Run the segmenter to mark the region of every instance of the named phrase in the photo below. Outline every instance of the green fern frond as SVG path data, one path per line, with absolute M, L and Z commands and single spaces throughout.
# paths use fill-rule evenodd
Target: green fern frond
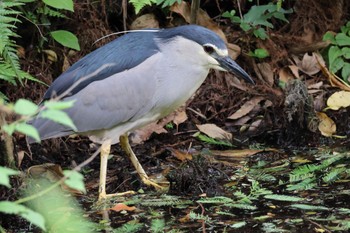
M 296 197 L 296 196 L 280 195 L 276 194 L 272 194 L 270 195 L 265 195 L 264 198 L 273 200 L 282 201 L 292 202 L 296 202 L 304 200 L 304 198 Z
M 144 225 L 140 223 L 139 224 L 136 220 L 132 220 L 132 221 L 126 223 L 122 225 L 122 226 L 115 229 L 114 230 L 113 232 L 116 233 L 129 233 L 138 232 L 142 229 Z
M 22 13 L 12 8 L 17 7 L 24 4 L 20 1 L 1 1 L 0 4 L 0 78 L 9 82 L 15 85 L 18 79 L 21 83 L 24 78 L 34 79 L 33 77 L 27 73 L 21 70 L 19 59 L 17 55 L 17 46 L 13 38 L 20 37 L 16 32 L 17 28 L 16 24 L 21 22 L 17 16 Z
M 46 5 L 42 7 L 40 7 L 37 9 L 37 13 L 52 17 L 63 18 L 67 18 L 67 16 L 62 13 L 61 12 L 51 8 Z
M 158 219 L 153 219 L 151 222 L 151 232 L 155 233 L 159 233 L 164 232 L 165 225 L 165 221 L 164 219 L 160 219 L 156 218 Z
M 197 201 L 198 203 L 215 204 L 225 204 L 233 202 L 234 201 L 230 198 L 223 196 L 216 196 L 218 197 L 213 197 L 203 198 Z
M 136 14 L 139 13 L 142 8 L 148 5 L 148 6 L 152 5 L 152 4 L 157 2 L 157 0 L 130 0 L 129 2 L 134 6 Z
M 346 170 L 345 166 L 340 168 L 334 168 L 329 171 L 322 179 L 325 183 L 331 183 L 335 181 L 340 178 L 340 175 L 343 174 Z
M 288 186 L 287 190 L 290 191 L 307 190 L 309 190 L 317 186 L 316 182 L 316 178 L 308 178 L 304 180 L 303 181 L 296 184 L 294 184 L 288 185 Z

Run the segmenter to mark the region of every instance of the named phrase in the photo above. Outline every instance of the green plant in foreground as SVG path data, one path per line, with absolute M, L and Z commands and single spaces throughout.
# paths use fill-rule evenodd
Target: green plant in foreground
M 51 31 L 51 24 L 50 20 L 52 17 L 57 18 L 67 18 L 62 12 L 65 10 L 72 12 L 74 12 L 73 4 L 73 0 L 59 0 L 61 1 L 53 0 L 43 0 L 39 1 L 31 0 L 27 0 L 28 7 L 20 7 L 21 10 L 25 16 L 25 18 L 35 25 L 38 29 L 41 36 L 39 43 L 41 49 L 43 42 L 47 41 L 46 34 L 45 32 L 48 31 L 50 35 L 55 41 L 68 48 L 71 48 L 76 50 L 80 50 L 79 42 L 76 36 L 72 33 L 66 30 L 61 30 Z M 45 29 L 43 34 L 40 28 Z M 33 8 L 35 9 L 33 12 Z
M 23 134 L 31 137 L 40 143 L 40 137 L 36 129 L 31 125 L 26 123 L 31 119 L 40 111 L 40 117 L 49 119 L 56 122 L 70 127 L 75 129 L 74 123 L 72 121 L 66 113 L 61 110 L 71 107 L 74 103 L 74 101 L 64 102 L 48 101 L 44 103 L 42 109 L 31 101 L 24 99 L 20 99 L 15 102 L 15 104 L 7 103 L 0 98 L 0 108 L 5 109 L 8 114 L 16 114 L 20 117 L 17 120 L 11 123 L 4 122 L 1 126 L 1 131 L 5 132 L 9 135 L 11 135 L 16 131 Z
M 140 12 L 140 11 L 143 7 L 152 5 L 153 4 L 161 5 L 162 8 L 169 7 L 167 6 L 172 6 L 173 4 L 182 2 L 182 0 L 130 0 L 129 2 L 132 4 L 135 9 L 136 14 Z
M 20 1 L 9 1 L 1 1 L 0 4 L 0 80 L 4 80 L 16 86 L 16 81 L 22 82 L 23 79 L 28 79 L 35 80 L 31 75 L 21 70 L 19 59 L 17 52 L 17 46 L 14 38 L 20 37 L 16 32 L 17 28 L 16 24 L 22 22 L 16 17 L 22 13 L 14 9 L 25 4 Z M 0 92 L 0 97 L 6 98 L 4 94 Z
M 248 32 L 252 32 L 256 37 L 264 40 L 268 38 L 268 36 L 266 32 L 266 28 L 274 28 L 273 24 L 268 21 L 274 18 L 281 20 L 288 23 L 288 21 L 285 17 L 285 14 L 293 13 L 293 9 L 285 10 L 278 5 L 272 4 L 265 5 L 255 6 L 257 5 L 252 6 L 250 10 L 241 18 L 237 16 L 235 10 L 224 12 L 222 16 L 230 19 L 234 23 L 238 23 L 243 31 Z
M 328 50 L 327 57 L 328 55 L 328 63 L 329 69 L 332 73 L 336 73 L 341 70 L 341 75 L 342 79 L 348 83 L 350 83 L 350 26 L 350 20 L 346 25 L 341 27 L 341 31 L 335 35 L 331 32 L 327 32 L 323 37 L 323 41 L 330 41 L 331 44 Z
M 44 180 L 28 180 L 27 185 L 23 192 L 24 193 L 24 197 L 16 201 L 0 201 L 0 212 L 7 214 L 15 214 L 25 219 L 32 224 L 45 231 L 47 230 L 51 232 L 92 232 L 94 225 L 86 219 L 84 218 L 81 210 L 78 204 L 74 199 L 63 192 L 59 186 L 61 181 L 52 184 Z M 66 171 L 65 174 L 69 176 L 65 179 L 65 184 L 72 188 L 80 190 L 85 190 L 81 175 L 75 171 Z M 19 175 L 19 172 L 5 167 L 0 166 L 0 184 L 5 186 L 11 188 L 9 177 L 15 175 Z M 22 203 L 28 203 L 27 205 L 23 205 Z M 61 224 L 56 224 L 59 220 Z

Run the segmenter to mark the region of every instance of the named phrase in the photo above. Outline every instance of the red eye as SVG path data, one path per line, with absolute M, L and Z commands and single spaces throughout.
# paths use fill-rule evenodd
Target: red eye
M 210 54 L 214 52 L 214 48 L 208 45 L 204 45 L 203 47 L 206 53 Z

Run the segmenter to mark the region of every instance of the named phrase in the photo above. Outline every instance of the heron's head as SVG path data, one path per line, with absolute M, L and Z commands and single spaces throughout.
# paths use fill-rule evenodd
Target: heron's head
M 174 38 L 179 36 L 186 39 L 194 42 L 200 46 L 199 50 L 200 55 L 206 58 L 208 62 L 210 68 L 225 71 L 231 72 L 239 78 L 241 78 L 250 83 L 255 84 L 254 80 L 250 76 L 228 55 L 228 51 L 227 47 L 225 43 L 217 34 L 210 30 L 206 28 L 200 26 L 194 25 L 187 25 L 178 27 L 164 30 L 161 33 L 162 39 L 171 40 Z

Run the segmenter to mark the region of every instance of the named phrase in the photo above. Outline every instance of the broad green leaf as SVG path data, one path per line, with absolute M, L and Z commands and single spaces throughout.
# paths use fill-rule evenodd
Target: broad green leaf
M 43 105 L 49 109 L 56 110 L 61 110 L 65 109 L 70 108 L 74 105 L 75 100 L 70 100 L 72 101 L 46 101 Z
M 283 195 L 272 194 L 270 195 L 265 195 L 264 198 L 269 199 L 280 201 L 284 201 L 295 202 L 304 200 L 304 198 L 297 197 L 293 196 Z
M 10 124 L 4 125 L 2 126 L 2 130 L 6 132 L 8 135 L 12 135 L 16 129 L 16 123 L 12 123 Z
M 18 99 L 14 105 L 14 110 L 17 114 L 24 115 L 34 115 L 38 110 L 38 106 L 30 101 L 25 99 Z
M 334 36 L 332 32 L 326 32 L 323 37 L 323 41 L 325 41 L 329 40 L 332 44 L 336 44 L 336 42 Z
M 340 46 L 350 46 L 350 37 L 346 35 L 343 33 L 338 33 L 335 37 L 336 43 Z
M 245 22 L 241 22 L 240 27 L 241 27 L 243 31 L 247 32 L 248 31 L 252 28 L 252 26 Z
M 268 36 L 265 29 L 263 28 L 259 28 L 255 30 L 254 29 L 253 33 L 256 37 L 261 39 L 264 40 L 268 38 Z
M 264 49 L 258 48 L 259 49 L 255 49 L 253 54 L 253 52 L 248 53 L 250 54 L 249 55 L 254 57 L 261 58 L 265 58 L 269 56 L 269 55 L 268 51 Z
M 347 59 L 350 59 L 350 48 L 348 47 L 344 47 L 341 49 L 343 57 Z
M 54 8 L 59 9 L 63 9 L 68 10 L 74 12 L 73 4 L 73 0 L 43 0 L 44 3 Z
M 300 209 L 305 210 L 321 210 L 319 211 L 325 210 L 325 211 L 330 209 L 327 207 L 322 206 L 318 206 L 303 204 L 292 204 L 291 207 Z
M 0 204 L 0 211 L 9 214 L 15 214 L 19 215 L 40 228 L 45 231 L 45 220 L 42 215 L 22 205 L 18 204 L 14 202 L 6 201 L 1 201 Z
M 86 191 L 84 183 L 84 179 L 83 175 L 76 171 L 70 170 L 69 170 L 62 171 L 66 177 L 69 177 L 65 180 L 65 184 L 69 186 L 69 187 L 83 192 L 86 193 Z
M 11 188 L 10 181 L 9 177 L 13 175 L 18 175 L 20 172 L 9 168 L 0 166 L 0 185 L 3 185 L 9 188 Z
M 331 46 L 328 52 L 329 61 L 329 65 L 332 66 L 332 65 L 337 58 L 342 55 L 342 52 L 340 48 L 336 46 Z
M 68 31 L 64 30 L 58 30 L 50 33 L 53 38 L 59 43 L 66 47 L 74 49 L 79 51 L 80 49 L 78 38 L 72 33 Z
M 349 79 L 350 77 L 350 63 L 345 63 L 342 69 L 342 72 L 341 72 L 343 80 L 348 81 L 350 81 Z
M 334 73 L 335 73 L 339 70 L 344 66 L 345 62 L 342 57 L 337 57 L 330 66 L 329 68 L 331 72 L 332 71 Z
M 19 132 L 24 134 L 33 138 L 38 142 L 40 142 L 40 137 L 38 132 L 36 128 L 31 125 L 27 124 L 23 122 L 21 123 L 15 124 L 15 130 Z
M 53 121 L 67 126 L 73 129 L 73 130 L 77 130 L 73 122 L 67 114 L 67 113 L 64 112 L 60 110 L 52 109 L 48 109 L 41 112 L 40 117 L 52 120 Z

